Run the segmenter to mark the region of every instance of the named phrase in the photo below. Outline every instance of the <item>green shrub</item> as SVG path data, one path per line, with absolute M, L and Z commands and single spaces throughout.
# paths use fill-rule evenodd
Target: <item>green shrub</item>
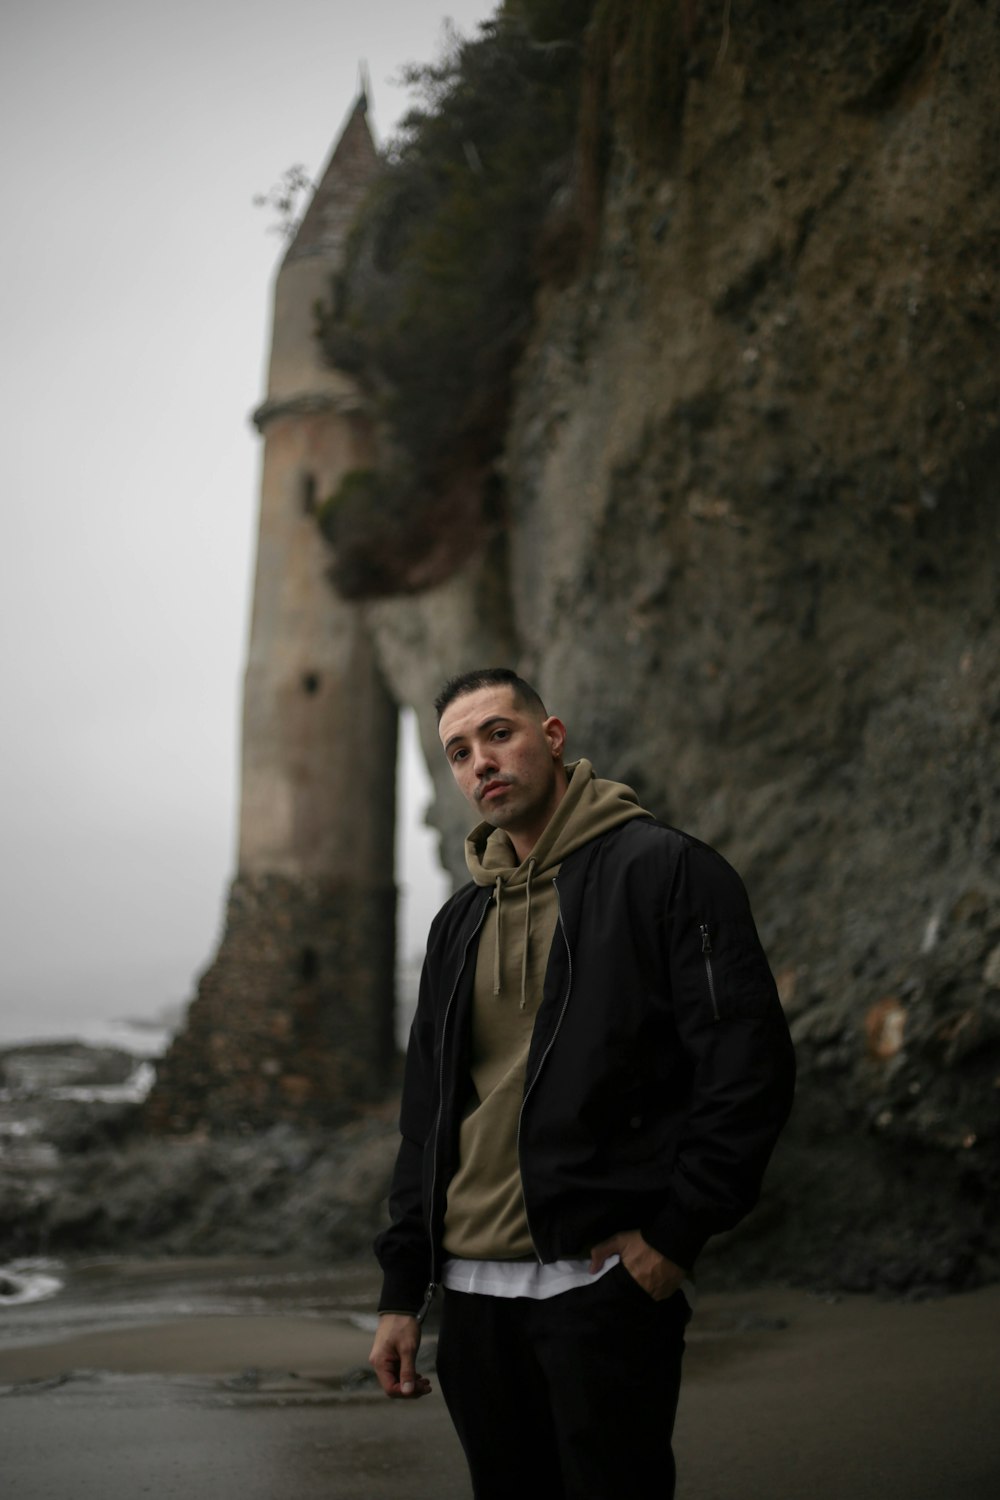
M 468 493 L 468 476 L 485 474 L 500 446 L 509 405 L 511 373 L 527 334 L 539 275 L 539 229 L 556 193 L 569 178 L 575 141 L 582 34 L 594 0 L 511 0 L 473 41 L 453 38 L 441 61 L 408 71 L 422 103 L 407 116 L 350 240 L 346 266 L 320 315 L 320 334 L 330 362 L 357 374 L 373 399 L 380 428 L 388 436 L 379 459 L 386 490 L 411 518 L 448 492 Z

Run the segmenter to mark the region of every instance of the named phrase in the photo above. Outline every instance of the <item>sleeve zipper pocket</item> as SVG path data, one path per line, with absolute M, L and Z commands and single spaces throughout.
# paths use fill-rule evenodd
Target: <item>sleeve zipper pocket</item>
M 712 963 L 712 948 L 708 924 L 700 923 L 700 930 L 702 942 L 702 952 L 714 1020 L 718 1022 L 720 1018 L 714 974 Z

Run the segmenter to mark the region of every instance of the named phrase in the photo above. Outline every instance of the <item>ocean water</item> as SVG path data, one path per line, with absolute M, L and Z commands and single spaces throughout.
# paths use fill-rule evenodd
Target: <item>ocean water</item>
M 150 1019 L 110 1017 L 82 1017 L 50 1010 L 39 1011 L 5 1005 L 0 1013 L 0 1050 L 35 1043 L 67 1042 L 102 1047 L 115 1047 L 143 1058 L 155 1058 L 164 1052 L 181 1018 L 175 1013 Z
M 19 1260 L 0 1268 L 0 1349 L 57 1340 L 94 1331 L 147 1326 L 190 1316 L 285 1315 L 325 1318 L 371 1332 L 377 1320 L 372 1312 L 380 1280 L 374 1263 L 317 1266 L 281 1260 L 240 1257 L 138 1259 L 131 1257 L 102 1256 L 66 1264 L 50 1259 Z
M 0 1168 L 18 1173 L 44 1171 L 54 1160 L 55 1149 L 44 1137 L 44 1117 L 46 1101 L 113 1104 L 141 1103 L 151 1087 L 155 1076 L 152 1060 L 164 1053 L 173 1032 L 167 1024 L 101 1019 L 68 1025 L 53 1016 L 29 1024 L 7 1014 L 0 1040 L 0 1052 L 37 1043 L 77 1045 L 119 1049 L 135 1059 L 129 1076 L 121 1082 L 72 1084 L 72 1068 L 55 1066 L 51 1083 L 46 1078 L 48 1058 L 40 1065 L 29 1058 L 8 1060 L 4 1087 L 0 1087 Z M 0 1333 L 10 1321 L 10 1311 L 56 1298 L 66 1284 L 66 1268 L 54 1258 L 34 1257 L 0 1263 Z

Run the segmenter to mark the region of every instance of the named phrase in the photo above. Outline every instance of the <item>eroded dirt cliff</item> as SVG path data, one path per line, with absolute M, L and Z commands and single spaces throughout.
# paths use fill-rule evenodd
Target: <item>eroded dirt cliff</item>
M 516 662 L 571 727 L 573 746 L 607 775 L 632 783 L 651 810 L 718 846 L 744 874 L 798 1044 L 801 1078 L 795 1121 L 775 1163 L 767 1205 L 743 1232 L 742 1260 L 861 1287 L 970 1282 L 996 1273 L 1000 1056 L 1000 880 L 996 745 L 1000 646 L 997 616 L 998 335 L 1000 8 L 988 1 L 848 4 L 817 1 L 681 7 L 687 26 L 672 136 L 651 156 L 630 125 L 628 48 L 614 53 L 601 83 L 607 144 L 591 237 L 572 276 L 543 287 L 517 378 L 501 464 L 506 506 L 459 572 L 438 588 L 366 605 L 395 695 L 416 706 L 429 749 L 435 740 L 426 705 L 444 676 L 488 659 Z M 438 814 L 449 864 L 459 873 L 463 813 L 441 784 Z M 585 196 L 581 164 L 552 215 Z

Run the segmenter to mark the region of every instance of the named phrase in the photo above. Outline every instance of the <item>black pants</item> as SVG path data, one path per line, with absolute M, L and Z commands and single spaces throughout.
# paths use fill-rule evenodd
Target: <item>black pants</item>
M 477 1500 L 672 1500 L 676 1482 L 671 1440 L 679 1389 L 688 1305 L 682 1293 L 655 1303 L 619 1264 L 595 1283 L 541 1301 L 445 1291 L 437 1363 L 441 1388 L 470 1467 Z

